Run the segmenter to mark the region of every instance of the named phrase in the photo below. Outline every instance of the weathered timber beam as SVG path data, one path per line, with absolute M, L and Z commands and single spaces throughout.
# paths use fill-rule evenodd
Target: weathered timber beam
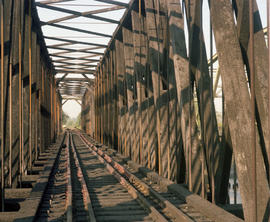
M 123 110 L 127 109 L 126 108 L 124 100 L 125 100 L 124 80 L 125 66 L 123 48 L 123 43 L 118 40 L 115 40 L 115 42 L 116 66 L 115 64 L 117 79 L 117 89 L 118 87 L 117 94 L 118 92 L 117 98 L 118 116 L 117 115 L 118 127 L 118 136 L 119 140 L 118 151 L 123 154 L 126 153 L 126 142 L 125 144 L 126 139 L 127 117 L 127 112 Z M 99 98 L 100 92 L 100 86 L 99 84 L 100 80 L 98 77 L 96 80 L 96 89 L 97 99 L 96 103 L 97 109 L 98 111 L 100 108 L 100 102 Z M 97 117 L 97 122 L 99 123 L 100 122 L 100 118 L 99 113 Z M 100 130 L 100 125 L 98 125 L 97 133 L 98 132 L 99 134 Z
M 258 111 L 256 114 L 257 125 L 259 132 L 260 138 L 264 140 L 261 144 L 264 144 L 261 150 L 267 150 L 269 146 L 269 128 L 267 120 L 268 120 L 269 107 L 268 106 L 269 100 L 268 87 L 269 89 L 268 82 L 269 77 L 268 74 L 268 50 L 265 39 L 263 30 L 262 23 L 260 16 L 254 16 L 254 58 L 251 58 L 250 51 L 251 46 L 249 34 L 250 29 L 249 24 L 245 22 L 249 19 L 249 2 L 242 1 L 236 0 L 237 8 L 238 8 L 237 25 L 239 39 L 242 49 L 243 59 L 245 64 L 247 68 L 247 75 L 250 83 L 251 80 L 250 73 L 250 61 L 254 59 L 255 79 L 254 83 L 255 88 L 256 106 Z M 256 1 L 254 1 L 254 15 L 259 11 Z M 266 154 L 265 156 L 266 151 L 263 151 L 264 159 L 267 160 Z M 267 161 L 265 161 L 265 164 L 268 165 Z
M 240 186 L 240 190 L 243 206 L 245 220 L 249 221 L 253 221 L 254 203 L 253 205 L 254 193 L 249 191 L 254 190 L 252 171 L 253 171 L 252 162 L 253 150 L 249 148 L 252 143 L 251 130 L 251 103 L 248 85 L 247 85 L 241 49 L 234 20 L 234 16 L 231 8 L 232 6 L 230 2 L 224 1 L 211 1 L 210 12 L 211 10 L 211 19 L 216 42 L 216 46 L 219 58 L 220 71 L 222 79 L 225 102 L 227 116 L 232 143 L 237 169 L 237 173 Z M 257 205 L 258 212 L 257 217 L 257 221 L 263 221 L 269 201 L 269 185 L 268 185 L 261 147 L 258 140 L 256 142 L 257 151 L 256 155 L 257 171 L 257 184 L 261 184 L 257 188 L 257 196 L 260 201 Z M 238 127 L 244 125 L 248 127 Z
M 149 60 L 153 85 L 153 93 L 155 106 L 156 110 L 157 120 L 157 128 L 156 128 L 158 139 L 158 160 L 159 174 L 167 178 L 170 172 L 168 163 L 169 159 L 169 154 L 168 150 L 170 149 L 169 137 L 168 114 L 168 98 L 167 81 L 166 81 L 163 82 L 166 86 L 165 90 L 163 87 L 162 79 L 167 80 L 167 72 L 163 69 L 167 66 L 165 66 L 166 50 L 166 34 L 164 33 L 166 29 L 166 21 L 164 9 L 164 1 L 157 4 L 151 1 L 145 1 L 146 21 L 147 25 L 149 44 L 149 54 L 151 55 Z M 155 12 L 160 10 L 160 16 L 156 16 Z
M 193 97 L 191 93 L 191 86 L 189 74 L 189 63 L 187 55 L 184 32 L 181 31 L 184 30 L 184 20 L 181 8 L 177 0 L 169 0 L 167 3 L 169 14 L 169 21 L 170 41 L 172 49 L 171 50 L 173 53 L 174 69 L 176 82 L 176 86 L 178 98 L 180 106 L 181 120 L 181 129 L 185 153 L 186 167 L 186 173 L 188 180 L 189 190 L 198 193 L 200 190 L 200 186 L 202 182 L 199 178 L 201 178 L 201 163 L 200 158 L 202 154 L 201 143 L 199 137 L 195 114 L 194 109 L 194 102 Z
M 202 139 L 202 143 L 206 152 L 205 158 L 206 162 L 205 168 L 207 171 L 210 179 L 209 183 L 211 190 L 212 198 L 219 197 L 221 184 L 220 184 L 223 168 L 223 162 L 222 160 L 223 156 L 218 133 L 218 127 L 216 115 L 214 102 L 212 98 L 213 93 L 211 88 L 212 80 L 210 76 L 208 64 L 211 65 L 217 60 L 217 54 L 212 57 L 212 63 L 207 61 L 207 55 L 202 29 L 198 28 L 201 24 L 202 7 L 199 1 L 193 0 L 187 0 L 187 5 L 190 5 L 189 12 L 190 24 L 191 29 L 190 38 L 190 60 L 191 74 L 195 80 L 196 93 L 197 97 L 201 125 Z M 199 52 L 201 56 L 197 56 Z
M 131 30 L 124 27 L 122 27 L 122 31 L 124 48 L 125 70 L 125 77 L 127 85 L 126 90 L 127 97 L 128 115 L 128 130 L 130 134 L 129 138 L 127 138 L 127 150 L 130 152 L 126 153 L 133 159 L 131 160 L 138 161 L 139 159 L 139 152 L 138 147 L 136 143 L 136 137 L 131 135 L 138 135 L 138 132 L 136 127 L 137 123 L 136 118 L 137 107 L 135 89 L 136 89 L 135 85 L 134 70 L 134 64 L 133 57 L 134 59 L 133 39 L 133 35 Z

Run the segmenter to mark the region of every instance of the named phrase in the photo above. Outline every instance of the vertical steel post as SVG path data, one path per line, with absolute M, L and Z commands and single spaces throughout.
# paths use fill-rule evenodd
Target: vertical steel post
M 29 129 L 28 127 L 29 133 L 29 169 L 31 173 L 32 167 L 32 32 L 31 28 L 32 24 L 31 9 L 31 1 L 33 0 L 29 0 L 29 38 L 29 49 L 28 47 L 29 53 Z
M 22 118 L 21 117 L 22 124 L 21 122 L 22 129 L 21 127 L 22 133 L 22 154 L 21 152 L 22 158 L 22 166 L 21 171 L 22 169 L 21 175 L 22 177 L 25 169 L 24 157 L 25 159 L 24 148 L 24 93 L 23 88 L 24 90 L 24 83 L 22 78 L 21 80 L 21 100 L 22 98 L 21 103 L 21 110 Z
M 193 188 L 192 183 L 192 143 L 192 138 L 191 119 L 191 109 L 192 87 L 191 69 L 191 65 L 189 61 L 189 64 L 189 104 L 189 121 L 188 119 L 189 125 L 189 140 L 187 147 L 189 148 L 187 149 L 188 155 L 187 153 L 188 159 L 188 183 L 189 189 L 191 192 Z M 191 21 L 189 17 L 187 20 L 188 21 L 188 25 L 189 41 L 189 51 L 188 49 L 189 54 L 189 58 L 190 60 L 191 42 L 191 37 L 190 33 L 191 29 L 190 25 Z M 183 1 L 183 10 L 186 8 L 188 9 L 188 14 L 185 10 L 186 17 L 190 15 L 190 1 L 188 1 L 188 6 L 186 7 L 184 5 L 187 2 Z
M 205 183 L 204 170 L 205 166 L 204 168 L 204 156 L 202 151 L 200 155 L 201 157 L 201 178 L 202 186 L 201 184 L 202 188 L 201 193 L 202 198 L 205 198 Z
M 252 143 L 251 147 L 253 152 L 252 159 L 252 168 L 253 187 L 252 191 L 254 194 L 254 209 L 253 222 L 257 221 L 257 192 L 256 185 L 257 187 L 256 166 L 256 135 L 255 114 L 255 79 L 254 58 L 254 19 L 253 21 L 254 15 L 253 17 L 254 7 L 253 0 L 249 0 L 249 15 L 250 41 L 249 39 L 250 43 L 250 52 L 249 50 L 250 56 L 249 64 L 250 68 L 250 76 L 251 82 L 250 80 L 251 96 L 251 133 Z
M 41 145 L 40 148 L 42 153 L 44 149 L 45 134 L 45 130 L 42 128 L 45 128 L 44 123 L 44 117 L 41 112 L 44 105 L 44 68 L 42 64 L 41 70 L 42 74 L 41 85 L 41 89 L 40 106 L 40 111 L 41 121 L 40 119 L 41 123 L 41 126 L 40 130 L 41 128 L 40 135 Z
M 10 139 L 9 144 L 9 185 L 11 188 L 12 184 L 12 138 L 13 140 L 12 133 L 12 63 L 10 63 L 9 66 L 9 95 L 10 99 L 9 104 L 9 141 Z
M 23 139 L 22 130 L 22 45 L 21 40 L 22 42 L 21 36 L 22 38 L 21 29 L 21 13 L 20 14 L 19 31 L 19 129 L 19 134 L 20 140 L 19 138 L 20 143 L 19 154 L 19 187 L 21 187 L 22 181 L 22 147 Z M 20 7 L 20 12 L 21 12 L 21 5 Z
M 267 3 L 267 21 L 268 29 L 267 27 L 268 47 L 268 70 L 269 74 L 268 77 L 268 95 L 269 99 L 268 106 L 269 104 L 268 111 L 268 117 L 269 137 L 270 139 L 270 1 L 268 0 Z M 269 139 L 268 152 L 268 181 L 270 185 L 270 141 Z
M 205 147 L 205 141 L 204 120 L 204 93 L 203 89 L 204 87 L 204 83 L 202 78 L 203 68 L 202 58 L 202 54 L 203 48 L 202 50 L 203 29 L 203 13 L 202 9 L 203 5 L 203 0 L 201 0 L 200 5 L 200 43 L 200 64 L 200 72 L 201 74 L 200 83 L 199 83 L 201 88 L 200 101 L 201 123 L 201 141 L 202 147 L 200 148 L 204 149 Z M 204 157 L 202 157 L 202 161 L 204 162 Z M 191 88 L 191 84 L 190 82 L 190 86 Z M 191 93 L 190 97 L 192 95 Z M 203 177 L 205 176 L 203 175 L 202 175 Z M 203 186 L 202 189 L 204 189 Z M 190 125 L 191 127 L 191 122 Z M 204 151 L 199 151 L 202 152 Z M 203 154 L 202 156 L 204 156 Z M 212 189 L 210 190 L 212 191 Z M 212 192 L 210 193 L 212 194 Z M 190 42 L 191 44 L 191 41 Z M 191 98 L 190 99 L 191 101 Z M 190 109 L 191 111 L 191 108 Z
M 35 126 L 35 160 L 37 160 L 38 156 L 38 121 L 39 123 L 38 119 L 39 121 L 38 114 L 38 102 L 39 102 L 36 94 L 35 96 L 34 110 L 35 114 L 35 124 L 34 122 Z
M 56 100 L 55 85 L 55 81 L 53 77 L 53 89 L 52 87 L 53 91 L 53 136 L 55 142 L 56 132 Z
M 1 44 L 1 211 L 4 211 L 4 168 L 4 14 L 3 16 L 4 10 L 3 5 L 3 1 L 1 1 Z
M 213 35 L 211 17 L 210 18 L 210 80 L 211 78 L 210 89 L 211 99 L 213 102 L 211 106 L 211 128 L 214 129 L 214 113 L 213 115 L 214 109 L 214 105 L 213 86 L 213 46 Z M 212 203 L 215 203 L 215 188 L 214 169 L 214 146 L 213 141 L 214 143 L 213 136 L 212 134 L 210 139 L 211 141 L 211 151 L 210 156 L 211 174 L 211 181 L 212 193 L 211 191 L 212 197 Z M 209 0 L 209 6 L 210 8 L 211 1 L 212 0 Z
M 232 158 L 234 159 L 233 164 L 233 184 L 234 198 L 234 204 L 237 204 L 237 185 L 236 187 L 237 180 L 236 169 L 235 156 Z
M 53 135 L 53 125 L 52 127 L 53 123 L 53 109 L 52 111 L 53 103 L 53 96 L 52 91 L 53 93 L 52 86 L 52 77 L 51 74 L 49 79 L 50 89 L 50 143 L 52 143 Z

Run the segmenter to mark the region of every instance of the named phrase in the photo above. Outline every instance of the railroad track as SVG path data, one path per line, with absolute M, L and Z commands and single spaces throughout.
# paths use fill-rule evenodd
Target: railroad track
M 90 221 L 95 221 L 92 210 L 91 206 L 89 207 L 90 200 L 89 195 L 80 165 L 79 164 L 77 155 L 75 151 L 73 141 L 68 130 L 65 140 L 64 144 L 60 147 L 52 170 L 48 182 L 47 187 L 43 195 L 41 203 L 37 213 L 35 217 L 35 221 Z
M 144 186 L 146 190 L 151 190 L 152 195 L 157 197 L 156 201 L 163 202 L 170 202 L 168 207 L 172 207 L 170 205 L 174 205 L 173 210 L 175 210 L 174 206 L 190 218 L 187 220 L 182 215 L 176 218 L 182 219 L 180 221 L 191 221 L 208 222 L 219 221 L 217 220 L 213 220 L 203 215 L 192 206 L 188 205 L 185 200 L 181 198 L 176 194 L 167 190 L 160 186 L 156 180 L 156 182 L 150 179 L 144 174 L 137 169 L 129 165 L 123 158 L 118 155 L 113 154 L 118 153 L 109 149 L 103 147 L 98 150 L 96 148 L 93 144 L 97 144 L 92 138 L 88 137 L 87 138 L 81 134 L 81 138 L 92 148 L 97 151 L 100 155 L 104 156 L 108 159 L 112 159 L 115 165 L 119 165 L 119 168 L 124 168 L 121 171 L 125 170 L 124 175 L 126 174 L 129 180 L 136 186 L 139 184 L 139 189 Z M 165 215 L 169 213 L 165 208 Z M 154 199 L 151 196 L 150 199 Z M 166 204 L 160 204 L 164 206 Z M 149 195 L 149 192 L 146 194 Z M 157 207 L 160 209 L 160 206 Z M 169 219 L 171 218 L 166 218 Z
M 192 221 L 207 222 L 214 221 L 205 217 L 172 192 L 164 191 L 158 184 L 152 181 L 137 170 L 124 163 L 120 157 L 114 156 L 113 158 L 100 149 L 93 145 L 95 141 L 91 141 L 78 131 L 67 131 L 64 144 L 59 149 L 50 178 L 36 217 L 36 221 L 111 221 L 158 221 L 162 222 L 169 221 L 179 221 L 188 222 Z
M 80 137 L 85 145 L 88 147 L 89 151 L 93 152 L 103 164 L 105 164 L 108 170 L 113 174 L 114 174 L 121 184 L 123 184 L 131 195 L 139 201 L 143 208 L 147 211 L 154 221 L 192 221 L 209 222 L 214 221 L 207 218 L 203 215 L 198 212 L 193 208 L 189 206 L 175 194 L 168 192 L 163 192 L 161 188 L 158 184 L 153 182 L 142 174 L 126 165 L 126 167 L 118 163 L 122 161 L 120 158 L 117 162 L 104 152 L 96 147 L 90 142 L 80 133 Z
M 66 164 L 65 156 L 65 152 L 66 152 L 64 143 L 59 147 L 57 147 L 58 151 L 53 167 L 49 177 L 46 189 L 42 197 L 42 200 L 35 216 L 35 221 L 44 221 L 53 220 L 57 218 L 60 221 L 64 220 L 65 205 L 65 201 L 66 195 L 65 197 L 66 188 L 65 184 L 66 174 L 65 176 L 66 171 L 65 162 Z M 65 140 L 67 140 L 67 135 L 65 135 Z M 57 152 L 55 149 L 54 152 Z M 49 150 L 50 152 L 53 150 Z

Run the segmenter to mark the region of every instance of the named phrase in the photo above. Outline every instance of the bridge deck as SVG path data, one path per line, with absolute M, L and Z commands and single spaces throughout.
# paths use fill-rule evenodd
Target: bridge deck
M 49 149 L 48 153 L 44 153 L 40 157 L 43 161 L 47 158 L 46 162 L 37 161 L 38 165 L 43 168 L 40 172 L 35 181 L 27 181 L 35 186 L 31 189 L 27 189 L 21 201 L 18 201 L 20 208 L 18 212 L 13 212 L 12 216 L 8 212 L 0 214 L 0 221 L 53 221 L 198 221 L 202 222 L 225 221 L 242 221 L 240 219 L 227 212 L 194 194 L 189 193 L 183 186 L 175 184 L 168 180 L 159 176 L 154 172 L 140 166 L 119 154 L 115 151 L 95 141 L 87 135 L 76 130 L 74 131 L 67 131 L 58 142 Z

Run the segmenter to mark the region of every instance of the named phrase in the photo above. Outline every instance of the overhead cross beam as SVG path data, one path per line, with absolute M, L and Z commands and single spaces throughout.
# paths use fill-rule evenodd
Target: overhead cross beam
M 88 59 L 85 57 L 73 57 L 63 56 L 50 54 L 50 56 L 55 57 L 61 58 L 74 61 L 75 60 L 82 60 L 92 62 L 99 62 L 99 60 L 97 59 Z M 55 60 L 54 61 L 55 63 Z
M 121 6 L 128 8 L 128 4 L 117 1 L 111 0 L 95 0 L 95 1 L 111 4 Z
M 101 13 L 113 11 L 123 9 L 125 8 L 121 6 L 116 6 L 112 7 L 103 9 L 94 10 L 80 13 L 85 16 L 87 15 L 91 15 Z M 61 22 L 72 19 L 80 17 L 82 15 L 69 15 L 71 16 L 67 16 L 60 18 L 48 21 L 47 24 L 52 24 Z
M 66 78 L 62 80 L 60 81 L 62 82 L 89 82 L 87 79 L 83 78 Z M 56 78 L 57 80 L 61 78 Z M 91 84 L 93 81 L 92 79 Z
M 66 42 L 64 43 L 57 44 L 51 45 L 49 46 L 53 47 L 60 47 L 65 46 L 72 45 L 74 44 Z M 47 45 L 47 47 L 48 47 L 48 46 Z
M 65 2 L 74 1 L 72 0 L 50 0 L 46 1 L 42 1 L 38 3 L 45 4 L 45 5 L 48 4 L 52 4 Z
M 107 46 L 107 45 L 95 43 L 88 42 L 84 42 L 72 40 L 62 38 L 58 38 L 46 36 L 43 38 L 47 39 L 59 41 L 69 42 L 70 43 L 77 44 L 86 45 L 95 46 L 102 47 L 106 48 Z
M 55 47 L 51 46 L 47 46 L 47 48 L 59 50 L 63 50 L 71 52 L 78 52 L 87 53 L 99 55 L 103 55 L 104 53 L 92 51 L 86 51 L 89 49 L 77 49 L 79 50 L 75 49 L 67 48 Z
M 119 24 L 119 21 L 114 20 L 102 17 L 89 14 L 83 14 L 83 13 L 71 10 L 58 7 L 52 6 L 47 5 L 36 2 L 36 6 L 52 10 L 56 11 L 70 14 L 78 16 L 86 17 L 92 19 L 103 21 L 116 24 Z M 40 25 L 45 25 L 48 23 L 43 23 Z M 50 25 L 52 25 L 51 23 Z
M 74 70 L 73 71 L 68 69 L 58 69 L 60 70 L 55 70 L 57 74 L 58 73 L 64 73 L 79 74 L 90 74 L 95 75 L 95 70 L 91 71 Z
M 97 67 L 97 65 L 93 65 L 83 62 L 85 63 L 72 63 L 61 61 L 57 62 L 56 60 L 55 63 L 60 63 L 64 65 L 79 66 L 93 67 Z
M 61 70 L 70 71 L 80 71 L 84 73 L 85 74 L 86 73 L 95 72 L 95 70 L 92 70 L 83 68 L 77 69 L 79 68 L 65 68 Z M 57 72 L 59 69 L 56 69 Z M 54 67 L 57 68 L 57 66 Z
M 68 30 L 73 31 L 75 31 L 88 34 L 95 35 L 103 37 L 111 38 L 113 36 L 105 34 L 91 31 L 86 30 L 82 29 L 75 28 L 73 27 L 67 26 L 56 24 L 47 24 L 46 22 L 42 22 L 41 20 L 41 25 L 49 25 L 54 27 Z
M 55 85 L 57 85 L 62 81 L 63 81 L 68 74 L 67 72 L 66 74 L 64 74 L 58 81 L 57 79 L 57 84 Z

